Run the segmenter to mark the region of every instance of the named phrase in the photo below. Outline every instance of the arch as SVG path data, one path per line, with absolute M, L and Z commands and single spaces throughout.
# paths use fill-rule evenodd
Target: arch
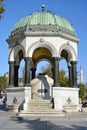
M 35 66 L 41 61 L 45 60 L 48 61 L 51 65 L 52 66 L 53 66 L 53 62 L 52 58 L 46 56 L 44 57 L 43 56 L 39 57 L 39 58 L 35 60 Z
M 57 51 L 55 47 L 49 42 L 47 41 L 42 41 L 44 42 L 36 41 L 38 42 L 34 42 L 28 49 L 27 52 L 27 56 L 32 57 L 32 55 L 35 49 L 42 47 L 44 47 L 48 49 L 48 51 L 49 49 L 52 54 L 52 57 L 56 57 L 57 55 Z
M 35 60 L 36 59 L 42 56 L 45 57 L 43 56 L 47 57 L 45 56 L 50 57 L 52 58 L 52 54 L 51 53 L 47 48 L 43 47 L 38 47 L 40 48 L 35 49 L 32 56 Z
M 23 56 L 25 56 L 25 51 L 23 46 L 18 44 L 19 45 L 14 46 L 10 51 L 8 59 L 10 61 L 15 61 L 16 56 L 19 51 L 22 51 L 23 52 Z
M 65 51 L 66 54 L 67 52 L 69 56 L 69 60 L 72 61 L 77 61 L 77 57 L 76 53 L 74 49 L 71 45 L 67 44 L 64 44 L 60 47 L 59 52 L 60 58 L 61 56 L 62 51 L 66 50 Z

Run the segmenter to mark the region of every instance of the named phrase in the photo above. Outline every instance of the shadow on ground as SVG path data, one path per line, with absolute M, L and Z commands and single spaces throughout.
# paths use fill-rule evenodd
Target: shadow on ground
M 70 126 L 63 124 L 65 125 L 60 125 L 58 124 L 57 126 L 57 122 L 55 125 L 55 121 L 53 122 L 49 120 L 51 119 L 47 120 L 39 118 L 34 119 L 30 118 L 32 119 L 28 119 L 28 116 L 27 119 L 20 117 L 11 117 L 11 121 L 12 120 L 20 124 L 23 124 L 23 122 L 25 126 L 26 124 L 26 128 L 30 130 L 87 130 L 87 127 L 78 125 L 68 125 Z

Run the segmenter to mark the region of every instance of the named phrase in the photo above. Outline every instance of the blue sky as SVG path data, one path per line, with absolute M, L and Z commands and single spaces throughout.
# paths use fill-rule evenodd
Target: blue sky
M 6 12 L 4 13 L 4 17 L 1 21 L 0 19 L 0 75 L 4 75 L 4 73 L 8 72 L 9 68 L 8 63 L 8 45 L 6 41 L 6 40 L 10 34 L 11 31 L 15 23 L 21 18 L 26 16 L 36 11 L 36 10 L 41 11 L 41 7 L 43 3 L 44 4 L 47 10 L 51 11 L 57 15 L 62 16 L 68 20 L 73 26 L 77 34 L 77 36 L 80 40 L 79 44 L 78 45 L 78 61 L 77 70 L 79 71 L 81 65 L 83 69 L 84 78 L 84 82 L 87 82 L 87 0 L 5 0 L 4 4 L 5 6 Z

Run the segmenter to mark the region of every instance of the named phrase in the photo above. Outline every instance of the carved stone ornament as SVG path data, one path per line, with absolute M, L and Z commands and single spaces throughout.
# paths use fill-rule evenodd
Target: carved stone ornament
M 44 42 L 44 39 L 42 38 L 40 38 L 40 42 Z
M 71 100 L 69 96 L 67 100 L 68 104 L 70 104 L 72 100 Z

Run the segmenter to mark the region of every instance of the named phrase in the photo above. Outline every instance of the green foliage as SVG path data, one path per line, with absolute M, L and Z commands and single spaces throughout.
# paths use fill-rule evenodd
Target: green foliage
M 78 83 L 79 90 L 80 88 L 79 92 L 79 96 L 83 102 L 84 97 L 85 99 L 86 90 L 85 85 L 81 83 L 79 85 Z
M 3 2 L 3 0 L 0 0 L 0 6 Z
M 3 17 L 3 13 L 5 12 L 4 5 L 3 4 L 4 0 L 0 0 L 0 19 L 4 18 Z
M 0 76 L 0 89 L 6 89 L 7 85 L 8 87 L 7 78 L 5 76 Z
M 48 76 L 52 78 L 52 70 L 50 65 L 49 64 L 46 68 L 42 68 L 43 73 L 47 74 Z
M 69 86 L 68 77 L 67 78 L 65 70 L 61 70 L 59 73 L 59 78 L 60 86 L 63 87 L 68 87 Z M 49 64 L 46 68 L 42 68 L 43 73 L 45 73 L 50 77 L 52 78 L 52 69 L 50 65 Z
M 60 86 L 63 87 L 69 87 L 68 76 L 67 78 L 65 70 L 61 70 L 59 73 L 59 78 Z

